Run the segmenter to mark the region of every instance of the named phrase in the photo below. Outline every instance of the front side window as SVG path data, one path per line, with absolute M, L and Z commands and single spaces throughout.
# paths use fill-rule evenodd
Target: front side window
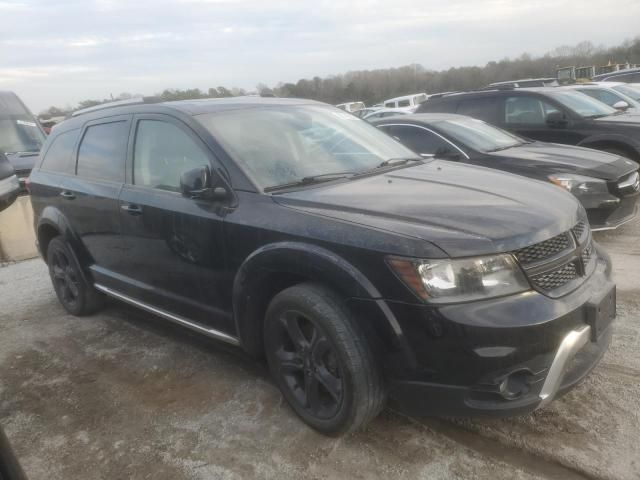
M 209 159 L 205 150 L 190 136 L 184 130 L 173 124 L 156 120 L 140 120 L 137 125 L 133 163 L 133 183 L 136 185 L 177 192 L 180 190 L 180 178 L 184 172 L 209 164 Z
M 77 165 L 77 176 L 94 180 L 102 180 L 120 183 L 124 181 L 126 152 L 130 124 L 126 121 L 117 121 L 89 126 L 86 131 L 79 147 Z
M 617 112 L 616 110 L 609 106 L 582 93 L 573 91 L 555 91 L 549 93 L 554 99 L 583 118 L 596 118 L 613 114 Z
M 60 134 L 54 138 L 43 159 L 41 170 L 58 173 L 71 174 L 75 173 L 75 165 L 73 153 L 78 134 L 78 129 L 65 132 Z
M 268 188 L 301 181 L 305 178 L 320 175 L 340 173 L 358 173 L 376 168 L 384 161 L 399 158 L 416 158 L 415 154 L 368 123 L 332 107 L 309 106 L 284 106 L 249 109 L 232 112 L 205 114 L 196 117 L 216 138 L 229 154 L 260 188 Z
M 519 124 L 542 125 L 546 125 L 546 116 L 550 113 L 559 110 L 554 106 L 536 97 L 522 96 L 516 96 L 512 97 L 508 97 L 505 102 L 505 122 L 508 124 Z
M 618 102 L 625 100 L 623 98 L 611 92 L 606 90 L 594 89 L 583 89 L 579 91 L 608 105 L 612 106 Z
M 415 126 L 401 126 L 395 125 L 382 127 L 382 129 L 418 154 L 434 155 L 446 153 L 454 149 L 450 144 L 434 133 L 426 129 Z

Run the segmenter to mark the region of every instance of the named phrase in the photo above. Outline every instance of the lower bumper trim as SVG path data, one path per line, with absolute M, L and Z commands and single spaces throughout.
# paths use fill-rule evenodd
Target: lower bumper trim
M 569 363 L 574 356 L 589 342 L 591 334 L 591 327 L 587 325 L 567 333 L 562 341 L 556 353 L 553 361 L 550 367 L 544 383 L 539 395 L 541 401 L 538 405 L 539 408 L 544 406 L 553 400 L 560 388 L 563 377 Z

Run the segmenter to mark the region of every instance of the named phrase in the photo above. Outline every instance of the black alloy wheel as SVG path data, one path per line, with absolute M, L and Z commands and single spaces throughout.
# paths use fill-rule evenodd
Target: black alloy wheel
M 284 397 L 297 414 L 309 425 L 325 434 L 336 435 L 351 432 L 365 425 L 374 418 L 384 406 L 386 395 L 382 374 L 375 361 L 370 344 L 338 294 L 322 285 L 311 283 L 303 283 L 285 289 L 273 298 L 267 310 L 264 327 L 264 341 L 265 351 L 271 372 Z

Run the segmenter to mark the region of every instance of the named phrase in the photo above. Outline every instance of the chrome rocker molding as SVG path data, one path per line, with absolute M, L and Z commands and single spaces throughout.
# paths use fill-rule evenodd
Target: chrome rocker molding
M 552 401 L 561 385 L 562 378 L 570 361 L 577 353 L 581 349 L 589 342 L 590 337 L 591 327 L 586 325 L 578 329 L 569 332 L 562 341 L 557 351 L 539 395 L 541 401 L 537 408 L 543 407 Z
M 178 324 L 211 338 L 231 344 L 238 347 L 241 344 L 237 338 L 206 326 L 196 323 L 174 314 L 134 299 L 105 286 L 95 283 L 94 287 L 98 290 L 112 297 L 144 310 L 159 316 L 174 323 Z

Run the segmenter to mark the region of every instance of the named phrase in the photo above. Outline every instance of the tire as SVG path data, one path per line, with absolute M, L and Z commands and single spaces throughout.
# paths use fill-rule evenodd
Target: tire
M 68 312 L 76 316 L 81 316 L 93 313 L 104 305 L 104 297 L 93 286 L 86 281 L 79 264 L 68 243 L 61 237 L 55 237 L 50 242 L 47 249 L 47 262 L 53 286 L 59 301 Z
M 304 283 L 286 289 L 275 296 L 267 309 L 264 332 L 265 351 L 271 372 L 284 397 L 297 414 L 309 425 L 324 434 L 337 435 L 353 432 L 369 423 L 383 408 L 386 398 L 382 375 L 375 362 L 365 336 L 352 320 L 340 298 L 327 288 L 316 284 Z

